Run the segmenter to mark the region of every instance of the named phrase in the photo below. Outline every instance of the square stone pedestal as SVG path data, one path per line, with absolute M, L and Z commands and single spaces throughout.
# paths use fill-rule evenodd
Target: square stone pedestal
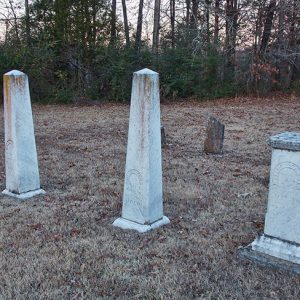
M 18 194 L 16 193 L 12 193 L 6 189 L 2 191 L 2 194 L 12 197 L 14 197 L 18 199 L 23 200 L 36 196 L 42 194 L 46 194 L 46 193 L 43 189 L 39 189 L 22 193 Z
M 162 217 L 162 218 L 150 224 L 141 224 L 122 218 L 122 217 L 115 220 L 113 224 L 115 226 L 124 229 L 130 229 L 135 230 L 141 233 L 144 233 L 161 226 L 166 225 L 170 223 L 170 220 L 165 216 Z
M 287 269 L 294 272 L 300 272 L 300 133 L 286 132 L 270 138 L 268 143 L 272 148 L 272 154 L 270 178 L 268 201 L 267 210 L 263 235 L 254 240 L 248 247 L 240 249 L 240 255 L 267 265 L 272 265 L 279 268 Z M 290 267 L 286 267 L 289 263 Z

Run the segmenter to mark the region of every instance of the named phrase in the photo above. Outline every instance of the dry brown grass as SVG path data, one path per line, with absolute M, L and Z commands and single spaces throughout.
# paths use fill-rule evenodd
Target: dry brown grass
M 93 299 L 97 298 L 114 299 L 271 299 L 299 299 L 299 276 L 263 268 L 237 258 L 237 246 L 249 244 L 262 229 L 265 213 L 271 152 L 265 141 L 270 135 L 288 130 L 299 131 L 299 121 L 300 103 L 298 99 L 277 97 L 276 99 L 237 99 L 203 103 L 188 102 L 162 105 L 162 121 L 166 130 L 168 145 L 163 149 L 164 203 L 164 212 L 172 223 L 144 235 L 115 228 L 110 224 L 120 215 L 126 151 L 129 106 L 108 104 L 95 106 L 33 106 L 42 186 L 48 194 L 22 202 L 4 196 L 0 197 L 0 299 Z M 210 111 L 226 124 L 224 156 L 205 155 L 202 151 L 203 147 L 206 115 Z M 3 171 L 1 172 L 2 190 L 5 184 Z M 0 169 L 4 170 L 4 159 L 0 159 Z M 3 142 L 0 149 L 4 155 Z M 1 133 L 3 141 L 3 127 Z

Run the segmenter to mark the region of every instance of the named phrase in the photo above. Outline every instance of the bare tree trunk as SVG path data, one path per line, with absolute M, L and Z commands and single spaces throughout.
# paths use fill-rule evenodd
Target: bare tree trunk
M 288 39 L 288 43 L 290 51 L 294 54 L 289 61 L 289 62 L 286 79 L 285 84 L 285 88 L 288 88 L 290 85 L 294 74 L 295 68 L 296 64 L 297 66 L 298 55 L 295 54 L 297 49 L 296 50 L 297 42 L 297 36 L 299 36 L 299 28 L 296 27 L 297 19 L 299 23 L 299 13 L 300 5 L 299 0 L 293 0 L 293 9 L 291 18 L 290 23 L 289 34 Z
M 288 71 L 289 67 L 290 67 L 288 62 L 284 56 L 285 52 L 284 32 L 285 24 L 285 14 L 286 14 L 285 10 L 286 0 L 279 0 L 278 5 L 278 30 L 277 39 L 278 45 L 277 49 L 280 60 L 278 64 L 279 76 L 280 83 L 282 87 L 286 87 L 287 83 Z
M 294 0 L 293 3 L 293 10 L 292 17 L 290 25 L 289 40 L 289 44 L 292 48 L 293 47 L 296 45 L 297 34 L 299 34 L 299 29 L 296 25 L 298 19 L 298 21 L 300 21 L 299 17 L 299 13 L 300 5 L 299 0 Z M 298 30 L 296 30 L 297 28 Z
M 185 0 L 186 4 L 186 24 L 189 28 L 190 24 L 190 9 L 191 5 L 190 4 L 190 0 Z
M 30 47 L 31 45 L 30 27 L 30 20 L 29 9 L 29 5 L 28 0 L 25 0 L 25 18 L 26 34 L 27 46 Z
M 90 39 L 90 13 L 89 9 L 90 4 L 88 3 L 84 3 L 83 7 L 84 13 L 84 18 L 83 32 L 83 43 L 86 53 L 86 58 L 88 58 L 90 57 L 89 53 Z
M 175 47 L 175 0 L 170 0 L 170 8 L 171 24 L 171 44 L 173 50 Z
M 94 47 L 95 47 L 96 41 L 96 37 L 97 29 L 96 20 L 97 12 L 96 5 L 96 1 L 94 0 L 92 4 L 92 15 L 91 32 L 91 42 L 93 46 Z
M 226 29 L 225 46 L 226 64 L 227 74 L 232 77 L 234 77 L 235 65 L 235 60 L 236 42 L 236 38 L 238 23 L 237 25 L 238 15 L 237 4 L 237 0 L 226 0 L 226 8 L 225 12 L 226 16 Z
M 278 44 L 280 48 L 283 47 L 284 37 L 284 29 L 285 21 L 284 23 L 285 17 L 285 4 L 286 0 L 279 0 L 278 7 Z
M 276 7 L 276 0 L 270 0 L 270 2 L 267 8 L 266 13 L 266 18 L 265 20 L 263 33 L 260 48 L 260 54 L 264 54 L 268 45 L 271 34 L 271 31 L 273 22 L 274 14 Z
M 66 3 L 60 0 L 55 0 L 53 4 L 54 14 L 54 22 L 53 26 L 54 32 L 54 37 L 60 46 L 65 44 L 68 40 L 68 36 L 69 32 L 67 30 L 67 20 L 68 14 L 67 16 L 68 11 L 68 7 Z M 79 37 L 79 32 L 78 35 Z
M 14 28 L 16 36 L 16 39 L 19 44 L 21 43 L 19 36 L 19 32 L 18 27 L 17 18 L 14 7 L 12 1 L 13 0 L 9 0 L 9 4 L 14 17 L 14 27 L 16 28 Z
M 260 50 L 260 46 L 262 31 L 262 20 L 263 10 L 263 6 L 261 3 L 258 8 L 256 20 L 255 25 L 254 42 L 254 54 L 256 58 L 258 51 L 259 48 Z
M 124 26 L 126 42 L 126 47 L 128 47 L 129 49 L 130 45 L 129 28 L 128 24 L 127 11 L 126 4 L 126 0 L 122 0 L 123 15 L 124 21 Z
M 214 43 L 216 44 L 218 43 L 219 35 L 219 18 L 220 4 L 220 0 L 215 0 L 215 7 L 214 24 Z
M 135 43 L 135 48 L 139 51 L 141 47 L 141 40 L 142 30 L 143 16 L 143 12 L 144 0 L 140 0 L 139 5 L 138 19 L 137 24 L 136 38 Z
M 205 13 L 206 29 L 206 40 L 209 45 L 210 42 L 210 25 L 209 21 L 210 15 L 210 8 L 211 0 L 205 0 Z
M 110 41 L 110 45 L 114 46 L 116 42 L 116 0 L 112 0 L 111 13 L 111 17 L 110 21 L 111 29 Z
M 155 0 L 154 12 L 154 16 L 153 33 L 153 40 L 152 49 L 153 53 L 158 53 L 159 43 L 159 38 L 160 20 L 160 0 Z
M 192 0 L 192 7 L 191 24 L 191 28 L 193 29 L 197 29 L 198 19 L 198 14 L 199 0 Z
M 9 24 L 9 22 L 7 19 L 5 22 L 5 33 L 4 44 L 6 44 L 8 39 Z

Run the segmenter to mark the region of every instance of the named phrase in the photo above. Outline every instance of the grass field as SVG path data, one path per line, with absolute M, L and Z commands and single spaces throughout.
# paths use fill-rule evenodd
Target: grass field
M 243 98 L 199 103 L 193 101 L 162 104 L 162 122 L 166 130 L 167 144 L 163 151 L 164 212 L 171 220 L 170 224 L 145 234 L 122 230 L 111 225 L 121 212 L 127 138 L 129 104 L 110 104 L 83 106 L 33 106 L 36 138 L 42 186 L 48 194 L 22 202 L 4 196 L 0 196 L 0 299 L 195 299 L 300 299 L 300 277 L 282 272 L 260 267 L 237 257 L 237 247 L 249 244 L 262 231 L 267 199 L 271 150 L 266 142 L 269 136 L 285 131 L 300 131 L 300 99 L 278 95 L 274 98 L 262 99 Z M 205 123 L 209 112 L 215 114 L 225 125 L 224 155 L 207 155 L 203 153 Z M 0 161 L 1 189 L 5 188 L 4 159 L 4 150 L 2 141 L 1 146 L 2 157 Z M 2 125 L 0 133 L 3 142 L 4 136 Z

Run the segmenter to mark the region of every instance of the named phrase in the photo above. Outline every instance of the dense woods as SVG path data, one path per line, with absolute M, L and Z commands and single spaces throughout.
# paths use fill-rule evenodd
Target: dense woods
M 143 0 L 77 0 L 39 0 L 27 1 L 1 0 L 1 11 L 0 24 L 3 31 L 0 46 L 0 69 L 2 73 L 12 69 L 20 69 L 30 76 L 32 95 L 36 101 L 49 102 L 83 102 L 87 100 L 105 100 L 128 101 L 130 93 L 132 72 L 145 67 L 158 71 L 161 78 L 161 92 L 163 97 L 171 99 L 190 97 L 201 99 L 223 97 L 246 93 L 264 94 L 273 90 L 288 89 L 300 92 L 299 55 L 300 0 L 157 0 L 148 2 Z

